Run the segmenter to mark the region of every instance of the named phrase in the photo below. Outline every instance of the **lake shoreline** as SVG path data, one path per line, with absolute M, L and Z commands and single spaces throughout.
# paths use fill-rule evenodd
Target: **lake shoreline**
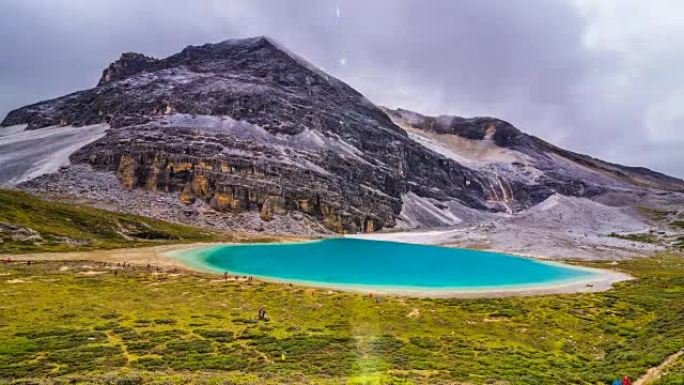
M 566 267 L 590 270 L 596 273 L 592 276 L 570 281 L 514 287 L 458 289 L 420 289 L 374 286 L 326 284 L 315 282 L 288 280 L 266 277 L 255 277 L 256 280 L 277 284 L 289 284 L 297 286 L 368 294 L 413 297 L 448 298 L 496 298 L 503 297 L 597 292 L 610 290 L 615 283 L 632 279 L 629 275 L 617 271 L 592 268 L 574 264 L 571 265 L 534 256 L 511 254 L 523 258 L 529 258 L 545 263 L 562 264 Z M 245 244 L 245 243 L 210 242 L 206 243 L 196 243 L 165 245 L 145 247 L 87 251 L 34 253 L 14 255 L 13 259 L 17 261 L 92 261 L 143 266 L 149 265 L 160 270 L 185 271 L 189 273 L 198 273 L 222 276 L 224 272 L 209 268 L 182 256 L 186 251 L 215 247 Z M 272 244 L 292 243 L 297 241 L 286 240 Z M 315 242 L 319 240 L 301 240 L 305 242 Z M 231 275 L 246 275 L 241 273 Z
M 312 288 L 361 293 L 366 294 L 417 297 L 444 298 L 496 298 L 500 297 L 578 293 L 597 292 L 610 290 L 615 283 L 632 279 L 633 277 L 620 272 L 595 268 L 526 256 L 512 255 L 519 258 L 533 259 L 541 263 L 557 265 L 567 268 L 592 272 L 591 276 L 545 283 L 513 285 L 493 287 L 476 287 L 432 288 L 371 285 L 340 284 L 262 276 L 254 276 L 254 279 L 275 284 L 286 284 Z M 225 271 L 217 267 L 213 267 L 203 262 L 201 253 L 213 248 L 234 245 L 232 244 L 210 244 L 208 245 L 190 245 L 186 247 L 167 251 L 162 253 L 168 258 L 187 269 L 204 273 L 218 275 L 228 274 L 232 276 L 241 276 L 250 275 L 243 272 L 237 272 Z M 308 241 L 315 242 L 320 240 Z

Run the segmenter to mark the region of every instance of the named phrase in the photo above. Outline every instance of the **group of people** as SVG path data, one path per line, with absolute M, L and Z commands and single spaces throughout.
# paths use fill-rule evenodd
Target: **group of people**
M 254 277 L 250 276 L 242 276 L 236 275 L 233 277 L 235 280 L 239 280 L 241 278 L 248 281 L 252 281 Z M 224 282 L 227 282 L 230 277 L 228 273 L 226 272 L 224 272 Z
M 627 376 L 624 376 L 623 379 L 615 379 L 612 383 L 612 385 L 632 385 L 631 379 Z

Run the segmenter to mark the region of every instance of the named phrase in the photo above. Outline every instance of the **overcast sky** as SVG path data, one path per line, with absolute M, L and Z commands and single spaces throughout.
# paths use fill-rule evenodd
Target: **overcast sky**
M 134 51 L 157 57 L 169 56 L 186 46 L 256 35 L 269 35 L 321 68 L 351 85 L 377 104 L 410 109 L 427 114 L 450 114 L 464 116 L 495 116 L 511 122 L 519 128 L 563 147 L 622 164 L 647 167 L 684 178 L 684 6 L 681 1 L 605 0 L 474 0 L 470 1 L 330 0 L 287 1 L 79 0 L 3 0 L 0 23 L 0 115 L 23 105 L 94 86 L 104 68 L 123 52 Z

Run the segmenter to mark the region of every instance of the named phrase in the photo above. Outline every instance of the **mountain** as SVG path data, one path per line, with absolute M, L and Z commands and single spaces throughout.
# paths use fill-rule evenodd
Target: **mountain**
M 413 139 L 436 151 L 465 165 L 478 169 L 487 168 L 504 175 L 509 179 L 518 180 L 525 183 L 555 184 L 558 189 L 563 189 L 562 183 L 573 185 L 575 181 L 583 181 L 590 192 L 566 191 L 567 195 L 586 195 L 601 194 L 611 187 L 650 187 L 663 190 L 682 191 L 684 187 L 684 181 L 641 167 L 628 167 L 610 163 L 584 155 L 561 149 L 539 138 L 525 134 L 510 124 L 499 119 L 485 117 L 467 118 L 444 115 L 436 117 L 426 116 L 404 109 L 393 110 L 382 107 L 394 123 L 405 129 Z M 571 188 L 580 186 L 567 186 Z
M 91 135 L 87 143 L 69 156 L 73 167 L 26 183 L 25 188 L 89 197 L 101 203 L 117 194 L 119 209 L 141 212 L 159 197 L 173 196 L 178 202 L 166 202 L 164 218 L 189 222 L 186 217 L 201 218 L 220 228 L 227 219 L 218 214 L 259 217 L 258 229 L 287 217 L 287 223 L 303 220 L 309 229 L 321 223 L 320 231 L 366 232 L 395 227 L 435 227 L 456 225 L 466 216 L 508 215 L 523 212 L 556 195 L 629 203 L 640 194 L 678 194 L 684 191 L 684 181 L 645 169 L 619 166 L 564 150 L 522 132 L 502 120 L 491 118 L 428 117 L 409 111 L 380 108 L 346 84 L 320 70 L 271 39 L 260 37 L 190 47 L 161 60 L 129 52 L 106 68 L 96 87 L 14 110 L 1 123 L 13 133 L 108 125 L 105 136 Z M 20 145 L 10 139 L 7 151 Z M 115 174 L 117 182 L 100 182 Z

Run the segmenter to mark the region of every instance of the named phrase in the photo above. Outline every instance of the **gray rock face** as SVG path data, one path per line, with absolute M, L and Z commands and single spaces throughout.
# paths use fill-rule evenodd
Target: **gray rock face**
M 681 181 L 645 170 L 629 169 L 558 149 L 534 137 L 527 136 L 506 122 L 491 118 L 429 118 L 405 110 L 383 111 L 345 83 L 328 75 L 266 37 L 258 37 L 190 47 L 168 58 L 156 59 L 129 52 L 105 69 L 97 87 L 14 110 L 2 121 L 3 126 L 26 124 L 29 131 L 51 126 L 79 126 L 106 123 L 111 127 L 104 137 L 84 147 L 71 156 L 71 162 L 91 165 L 95 170 L 115 172 L 123 187 L 176 194 L 184 204 L 208 203 L 214 210 L 233 213 L 256 212 L 265 220 L 299 211 L 336 232 L 372 231 L 395 225 L 406 196 L 421 197 L 432 202 L 455 202 L 472 210 L 514 212 L 534 205 L 555 193 L 588 197 L 599 195 L 623 176 L 669 188 L 681 188 Z M 486 150 L 502 158 L 494 162 L 449 152 L 431 145 L 429 135 L 447 136 L 471 143 L 488 143 Z M 587 178 L 582 168 L 598 169 L 606 183 L 595 183 L 595 177 Z

